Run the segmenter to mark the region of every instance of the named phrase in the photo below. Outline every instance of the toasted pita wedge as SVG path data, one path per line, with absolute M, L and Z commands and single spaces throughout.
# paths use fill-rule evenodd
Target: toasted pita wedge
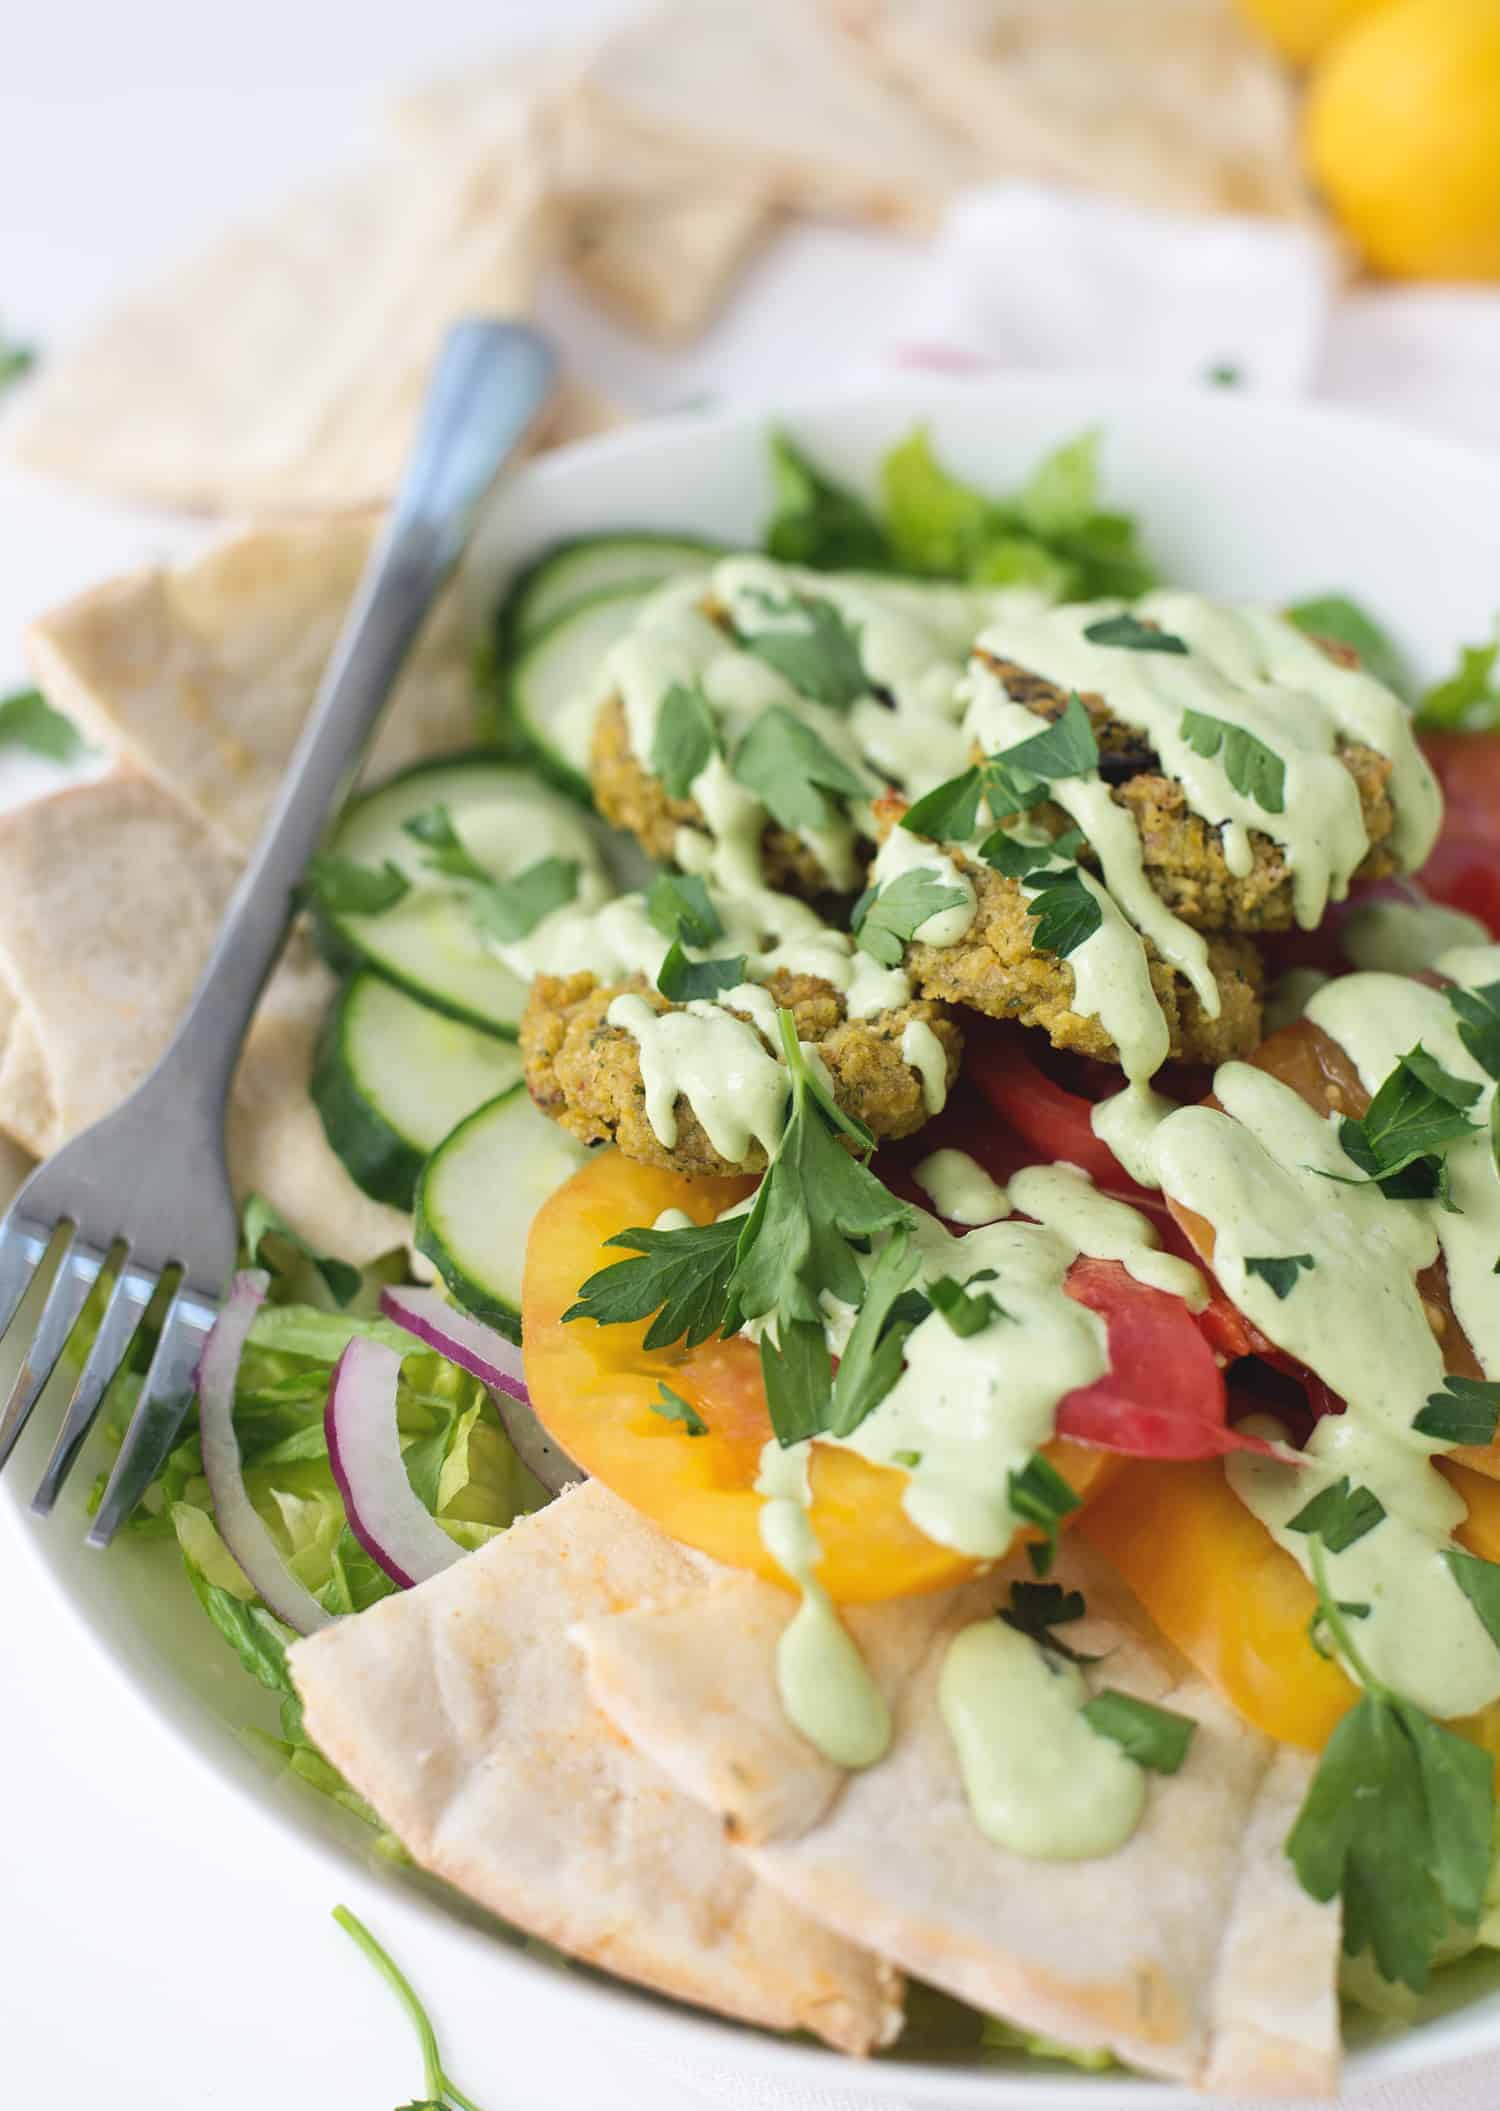
M 626 23 L 595 52 L 583 69 L 571 116 L 600 165 L 663 152 L 710 184 L 763 183 L 776 201 L 790 208 L 925 225 L 945 198 L 977 172 L 974 153 L 942 124 L 862 65 L 837 30 L 806 0 L 666 0 L 643 17 Z M 568 162 L 570 181 L 579 182 L 582 172 L 576 146 Z
M 297 1644 L 289 1657 L 311 1735 L 422 1864 L 501 1916 L 575 1955 L 663 1992 L 775 2029 L 807 2028 L 847 2051 L 871 2051 L 899 2028 L 898 1984 L 891 1970 L 858 1946 L 825 1931 L 756 1879 L 725 1844 L 718 1822 L 621 1737 L 592 1704 L 565 1631 L 574 1620 L 697 1586 L 705 1567 L 596 1484 L 578 1488 L 439 1577 Z
M 1194 1716 L 1199 1726 L 1187 1763 L 1175 1777 L 1152 1776 L 1146 1813 L 1134 1837 L 1112 1857 L 1080 1863 L 1029 1860 L 989 1845 L 971 1819 L 936 1698 L 948 1639 L 1005 1597 L 1006 1572 L 949 1595 L 925 1639 L 893 1631 L 908 1609 L 869 1607 L 857 1614 L 862 1644 L 874 1655 L 883 1618 L 893 1622 L 883 1679 L 895 1684 L 893 1749 L 828 1799 L 825 1762 L 802 1748 L 802 1787 L 784 1777 L 798 1762 L 795 1737 L 782 1737 L 773 1794 L 760 1785 L 759 1761 L 770 1754 L 765 1691 L 777 1594 L 761 1583 L 587 1624 L 576 1631 L 595 1695 L 642 1749 L 747 1836 L 758 1828 L 765 1843 L 741 1848 L 755 1870 L 811 1916 L 860 1939 L 923 1979 L 1024 2028 L 1118 2056 L 1154 2074 L 1238 2090 L 1333 2087 L 1338 2065 L 1337 1909 L 1318 1905 L 1297 1888 L 1281 1848 L 1312 1769 L 1308 1756 L 1281 1751 L 1237 1720 L 1172 1652 L 1101 1565 L 1075 1547 L 1061 1559 L 1059 1580 L 1087 1591 L 1090 1618 L 1068 1632 L 1081 1649 L 1108 1651 L 1107 1669 L 1090 1677 Z M 736 1791 L 731 1760 L 738 1749 L 750 1754 L 750 1789 Z M 800 1837 L 772 1835 L 794 1815 L 812 1819 Z M 759 1591 L 766 1602 L 747 1622 L 747 1599 Z M 693 1709 L 706 1752 L 692 1750 Z
M 378 160 L 246 227 L 117 308 L 73 349 L 48 364 L 14 433 L 13 452 L 26 466 L 148 502 L 207 511 L 325 510 L 372 505 L 391 496 L 410 441 L 428 369 L 446 325 L 461 314 L 518 315 L 529 310 L 539 270 L 555 246 L 545 112 L 525 112 L 506 141 L 473 143 L 461 130 L 418 151 L 395 141 Z
M 936 119 L 970 144 L 989 178 L 1022 177 L 1078 184 L 1163 207 L 1304 217 L 1312 210 L 1296 152 L 1294 91 L 1280 67 L 1237 18 L 1228 0 L 1154 0 L 1146 33 L 1141 9 L 1130 0 L 819 0 L 828 16 L 852 32 L 874 63 L 902 82 Z
M 146 568 L 87 591 L 37 620 L 27 633 L 27 652 L 39 686 L 96 744 L 153 777 L 232 848 L 246 851 L 256 838 L 351 601 L 377 526 L 374 515 L 260 526 L 232 536 L 179 566 Z M 475 736 L 468 646 L 455 593 L 435 610 L 390 705 L 368 768 L 382 776 L 417 759 L 469 745 Z
M 566 259 L 571 272 L 602 307 L 655 340 L 670 344 L 693 337 L 707 325 L 734 287 L 747 261 L 774 228 L 778 215 L 760 185 L 697 196 L 670 196 L 660 201 L 602 198 L 595 203 L 581 203 L 573 212 Z

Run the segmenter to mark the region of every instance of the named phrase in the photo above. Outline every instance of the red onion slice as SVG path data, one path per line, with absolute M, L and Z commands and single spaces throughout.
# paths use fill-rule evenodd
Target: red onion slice
M 304 1635 L 329 1623 L 331 1616 L 288 1570 L 269 1531 L 252 1504 L 245 1482 L 233 1415 L 237 1378 L 246 1340 L 269 1283 L 263 1271 L 244 1271 L 235 1276 L 227 1299 L 207 1339 L 198 1367 L 199 1421 L 204 1472 L 211 1491 L 216 1524 L 227 1547 L 273 1616 Z
M 385 1573 L 403 1589 L 429 1579 L 461 1558 L 463 1551 L 442 1530 L 414 1493 L 401 1453 L 397 1417 L 397 1384 L 401 1359 L 394 1350 L 365 1336 L 349 1342 L 334 1370 L 325 1413 L 330 1462 L 352 1532 Z
M 404 1286 L 386 1288 L 381 1295 L 382 1312 L 414 1337 L 490 1387 L 523 1402 L 529 1401 L 521 1349 L 496 1329 L 455 1308 L 436 1289 Z

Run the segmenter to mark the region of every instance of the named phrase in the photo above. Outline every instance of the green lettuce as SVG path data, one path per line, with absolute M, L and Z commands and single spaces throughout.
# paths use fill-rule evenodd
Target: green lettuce
M 1411 701 L 1411 676 L 1403 655 L 1384 627 L 1360 604 L 1344 594 L 1331 593 L 1299 603 L 1285 610 L 1289 620 L 1311 635 L 1330 639 L 1351 646 L 1359 655 L 1363 667 L 1407 701 Z
M 888 569 L 892 559 L 885 533 L 870 507 L 856 493 L 825 476 L 784 432 L 774 431 L 770 440 L 774 510 L 765 532 L 765 550 L 779 561 L 819 569 Z
M 1453 675 L 1426 690 L 1417 703 L 1417 724 L 1424 729 L 1472 732 L 1493 731 L 1500 721 L 1500 638 L 1481 646 L 1461 646 L 1459 666 Z

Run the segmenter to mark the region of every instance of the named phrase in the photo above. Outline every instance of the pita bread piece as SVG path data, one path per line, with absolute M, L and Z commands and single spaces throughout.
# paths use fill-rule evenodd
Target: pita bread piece
M 871 2051 L 899 2028 L 899 1986 L 891 1970 L 861 1948 L 825 1931 L 756 1878 L 726 1845 L 717 1822 L 620 1736 L 592 1704 L 565 1629 L 577 1619 L 699 1586 L 705 1566 L 594 1483 L 574 1490 L 440 1576 L 295 1645 L 290 1658 L 310 1734 L 423 1865 L 502 1917 L 581 1958 L 670 1995 L 776 2029 L 807 2028 L 848 2052 Z
M 1017 177 L 1076 184 L 1162 207 L 1306 217 L 1311 209 L 1296 150 L 1294 93 L 1285 72 L 1237 18 L 1228 0 L 1153 0 L 1147 25 L 1135 0 L 814 0 L 860 42 L 872 63 L 902 82 L 939 122 L 970 143 L 988 179 Z
M 1194 1717 L 1200 1727 L 1179 1774 L 1150 1777 L 1146 1812 L 1133 1838 L 1111 1857 L 1080 1862 L 1034 1860 L 991 1846 L 973 1822 L 937 1699 L 939 1672 L 951 1636 L 1006 1599 L 1007 1571 L 944 1597 L 939 1620 L 913 1653 L 914 1630 L 896 1638 L 881 1682 L 896 1686 L 890 1753 L 827 1797 L 827 1763 L 787 1732 L 775 1757 L 781 1775 L 772 1798 L 758 1783 L 769 1734 L 772 1600 L 785 1621 L 789 1603 L 769 1586 L 748 1580 L 738 1598 L 717 1590 L 678 1606 L 592 1622 L 578 1632 L 595 1694 L 638 1745 L 739 1830 L 799 1810 L 812 1819 L 804 1833 L 741 1849 L 756 1870 L 810 1915 L 865 1942 L 921 1979 L 1024 2028 L 1087 2048 L 1105 2048 L 1150 2073 L 1237 2090 L 1334 2087 L 1338 2061 L 1338 1913 L 1300 1892 L 1281 1847 L 1311 1774 L 1310 1758 L 1276 1748 L 1233 1716 L 1167 1647 L 1103 1566 L 1075 1547 L 1059 1560 L 1058 1581 L 1086 1590 L 1090 1615 L 1067 1630 L 1078 1649 L 1108 1654 L 1087 1676 Z M 906 1620 L 907 1607 L 866 1606 L 849 1620 L 875 1664 L 879 1625 Z M 735 1752 L 748 1754 L 749 1794 L 733 1788 Z M 694 1756 L 690 1725 L 695 1716 L 708 1753 Z M 745 1598 L 758 1592 L 765 1604 L 748 1620 Z
M 809 0 L 666 0 L 610 36 L 586 63 L 564 127 L 567 180 L 575 189 L 584 177 L 583 152 L 568 127 L 579 127 L 600 168 L 666 153 L 710 188 L 758 183 L 787 208 L 927 226 L 944 200 L 977 174 L 974 152 L 912 99 L 877 76 Z
M 223 238 L 216 246 L 124 303 L 49 367 L 31 392 L 11 445 L 16 460 L 93 488 L 168 506 L 207 511 L 327 510 L 375 505 L 392 495 L 410 442 L 429 367 L 446 325 L 462 314 L 522 315 L 530 308 L 539 271 L 555 246 L 544 113 L 498 143 L 473 144 L 461 130 L 416 149 L 395 141 L 372 163 Z
M 755 186 L 659 200 L 604 197 L 577 205 L 572 213 L 567 252 L 568 269 L 586 291 L 619 320 L 663 344 L 679 343 L 700 333 L 727 299 L 750 258 L 776 227 L 778 216 L 763 187 Z
M 367 514 L 256 527 L 233 535 L 180 565 L 142 569 L 85 592 L 33 622 L 25 642 L 37 684 L 93 741 L 151 776 L 234 849 L 246 852 L 258 834 L 347 612 L 379 522 Z M 454 592 L 436 608 L 389 705 L 368 768 L 375 777 L 472 743 L 476 733 L 469 646 Z

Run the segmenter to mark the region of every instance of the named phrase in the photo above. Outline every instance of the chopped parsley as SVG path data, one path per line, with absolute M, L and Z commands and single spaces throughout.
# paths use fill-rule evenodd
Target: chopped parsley
M 698 1437 L 708 1433 L 708 1424 L 691 1405 L 662 1381 L 659 1385 L 660 1400 L 650 1403 L 650 1411 L 665 1420 L 683 1425 L 689 1437 Z
M 1080 1711 L 1093 1730 L 1119 1744 L 1128 1757 L 1144 1768 L 1167 1775 L 1178 1773 L 1187 1756 L 1198 1725 L 1192 1717 L 1152 1704 L 1117 1689 L 1107 1688 L 1093 1696 Z
M 367 866 L 343 856 L 324 852 L 311 858 L 308 869 L 308 887 L 328 915 L 376 916 L 386 912 L 410 892 L 410 882 L 398 866 L 388 859 L 381 867 Z
M 645 896 L 646 912 L 653 926 L 669 939 L 697 947 L 708 946 L 723 934 L 723 924 L 701 877 L 694 875 L 663 872 L 658 874 Z
M 1053 1654 L 1077 1665 L 1097 1661 L 1097 1657 L 1077 1650 L 1056 1635 L 1054 1629 L 1084 1617 L 1087 1604 L 1081 1591 L 1067 1590 L 1057 1583 L 1019 1579 L 1011 1583 L 1008 1605 L 999 1609 L 999 1619 Z
M 700 683 L 671 684 L 658 709 L 650 756 L 650 767 L 672 799 L 688 797 L 692 783 L 720 749 L 720 739 L 713 713 Z
M 1004 876 L 1022 880 L 1045 870 L 1057 860 L 1074 858 L 1085 841 L 1081 831 L 1073 829 L 1054 840 L 1038 845 L 1024 843 L 1004 829 L 997 829 L 980 844 L 978 854 L 982 860 Z
M 1473 991 L 1453 984 L 1444 985 L 1444 995 L 1459 1019 L 1457 1034 L 1464 1048 L 1489 1076 L 1500 1079 L 1500 983 L 1492 983 Z
M 812 834 L 827 829 L 841 819 L 840 802 L 867 798 L 870 789 L 858 774 L 831 750 L 811 726 L 785 706 L 775 705 L 758 714 L 736 749 L 731 765 L 734 778 L 761 801 L 776 822 L 790 830 Z
M 674 939 L 657 976 L 658 990 L 675 1003 L 714 999 L 745 982 L 747 960 L 745 955 L 696 962 L 689 960 L 680 942 Z
M 1178 655 L 1187 655 L 1190 649 L 1184 640 L 1141 620 L 1130 612 L 1123 612 L 1095 622 L 1084 629 L 1083 636 L 1092 643 L 1138 651 Z
M 1285 1847 L 1305 1891 L 1320 1901 L 1343 1898 L 1343 1948 L 1352 1957 L 1369 1950 L 1382 1977 L 1421 1993 L 1452 1922 L 1471 1929 L 1480 1918 L 1491 1861 L 1494 1820 L 1493 1760 L 1488 1753 L 1437 1723 L 1375 1679 L 1360 1655 L 1345 1613 L 1327 1587 L 1322 1539 L 1316 1535 L 1310 1544 L 1322 1626 L 1348 1672 L 1364 1689 L 1360 1702 L 1337 1724 Z
M 1411 1425 L 1416 1432 L 1450 1444 L 1486 1446 L 1493 1442 L 1500 1417 L 1500 1383 L 1461 1376 L 1447 1376 L 1442 1390 L 1430 1395 Z
M 1098 747 L 1087 712 L 1077 694 L 1070 695 L 1060 716 L 1032 736 L 977 763 L 914 802 L 900 824 L 913 833 L 937 840 L 968 840 L 976 830 L 980 800 L 985 798 L 995 819 L 1030 809 L 1046 799 L 1050 782 L 1088 774 L 1098 766 Z
M 1352 1487 L 1346 1475 L 1318 1491 L 1287 1523 L 1287 1530 L 1316 1536 L 1330 1553 L 1338 1554 L 1350 1547 L 1381 1523 L 1387 1513 L 1379 1498 L 1368 1488 L 1358 1485 Z
M 1349 646 L 1357 652 L 1361 667 L 1409 702 L 1411 693 L 1410 674 L 1400 650 L 1380 623 L 1349 596 L 1330 593 L 1287 608 L 1286 615 L 1294 625 L 1315 639 L 1324 638 Z
M 1391 1199 L 1438 1199 L 1448 1206 L 1442 1152 L 1476 1127 L 1467 1111 L 1480 1096 L 1482 1087 L 1449 1074 L 1418 1044 L 1399 1061 L 1381 1085 L 1362 1118 L 1342 1117 L 1338 1133 L 1345 1155 Z
M 550 856 L 540 859 L 507 881 L 492 881 L 474 894 L 473 905 L 477 921 L 490 935 L 505 943 L 527 937 L 544 919 L 576 899 L 579 869 L 577 862 Z
M 926 1284 L 926 1294 L 932 1305 L 944 1318 L 954 1334 L 961 1338 L 968 1338 L 985 1330 L 997 1320 L 1010 1317 L 989 1292 L 981 1291 L 977 1295 L 951 1277 L 943 1275 Z
M 828 1430 L 842 1438 L 857 1428 L 893 1387 L 902 1370 L 906 1340 L 925 1311 L 925 1300 L 918 1300 L 915 1313 L 904 1296 L 920 1266 L 905 1225 L 898 1225 L 891 1233 L 867 1279 L 862 1303 L 834 1377 Z
M 410 817 L 402 823 L 403 832 L 422 845 L 428 854 L 424 862 L 433 870 L 447 876 L 487 886 L 493 883 L 494 874 L 472 857 L 462 844 L 446 804 L 439 803 Z
M 1068 1482 L 1041 1453 L 1035 1453 L 1021 1472 L 1011 1471 L 1008 1478 L 1008 1502 L 1013 1513 L 1023 1521 L 1039 1528 L 1043 1535 L 1041 1541 L 1028 1543 L 1028 1556 L 1036 1576 L 1046 1576 L 1053 1562 L 1058 1542 L 1058 1529 L 1062 1519 L 1079 1507 L 1079 1499 Z
M 1057 872 L 1034 875 L 1029 884 L 1038 890 L 1029 895 L 1028 907 L 1036 922 L 1032 937 L 1034 949 L 1065 958 L 1098 932 L 1103 922 L 1102 904 L 1076 864 Z
M 1279 1300 L 1284 1300 L 1296 1285 L 1301 1271 L 1314 1269 L 1315 1262 L 1310 1253 L 1284 1256 L 1246 1257 L 1244 1264 L 1246 1273 L 1264 1281 Z
M 77 762 L 88 750 L 72 721 L 49 705 L 39 690 L 29 689 L 14 693 L 0 700 L 0 746 L 20 747 L 46 759 L 65 764 Z
M 1456 1548 L 1450 1548 L 1443 1551 L 1442 1559 L 1456 1582 L 1469 1600 L 1492 1642 L 1500 1648 L 1500 1566 Z
M 849 624 L 835 604 L 824 598 L 796 593 L 780 598 L 756 591 L 751 597 L 767 616 L 778 619 L 774 626 L 739 634 L 742 647 L 778 672 L 802 696 L 835 709 L 845 709 L 870 692 L 871 685 L 861 660 L 859 630 Z M 787 624 L 779 620 L 787 617 L 798 619 Z
M 733 1219 L 675 1230 L 638 1227 L 618 1233 L 604 1243 L 632 1250 L 639 1258 L 612 1263 L 590 1275 L 580 1288 L 577 1302 L 563 1315 L 565 1322 L 588 1318 L 601 1325 L 636 1322 L 654 1315 L 643 1344 L 648 1351 L 681 1342 L 690 1349 L 730 1327 L 729 1289 L 744 1219 Z
M 860 896 L 851 915 L 851 927 L 862 950 L 886 967 L 899 966 L 905 947 L 927 920 L 945 910 L 963 907 L 969 898 L 964 890 L 946 884 L 938 873 L 917 868 L 903 873 L 883 886 L 869 888 Z
M 1224 771 L 1233 789 L 1269 813 L 1282 814 L 1285 804 L 1285 764 L 1281 756 L 1248 730 L 1209 714 L 1190 709 L 1184 712 L 1180 730 L 1183 738 L 1197 755 L 1210 759 L 1222 751 Z

